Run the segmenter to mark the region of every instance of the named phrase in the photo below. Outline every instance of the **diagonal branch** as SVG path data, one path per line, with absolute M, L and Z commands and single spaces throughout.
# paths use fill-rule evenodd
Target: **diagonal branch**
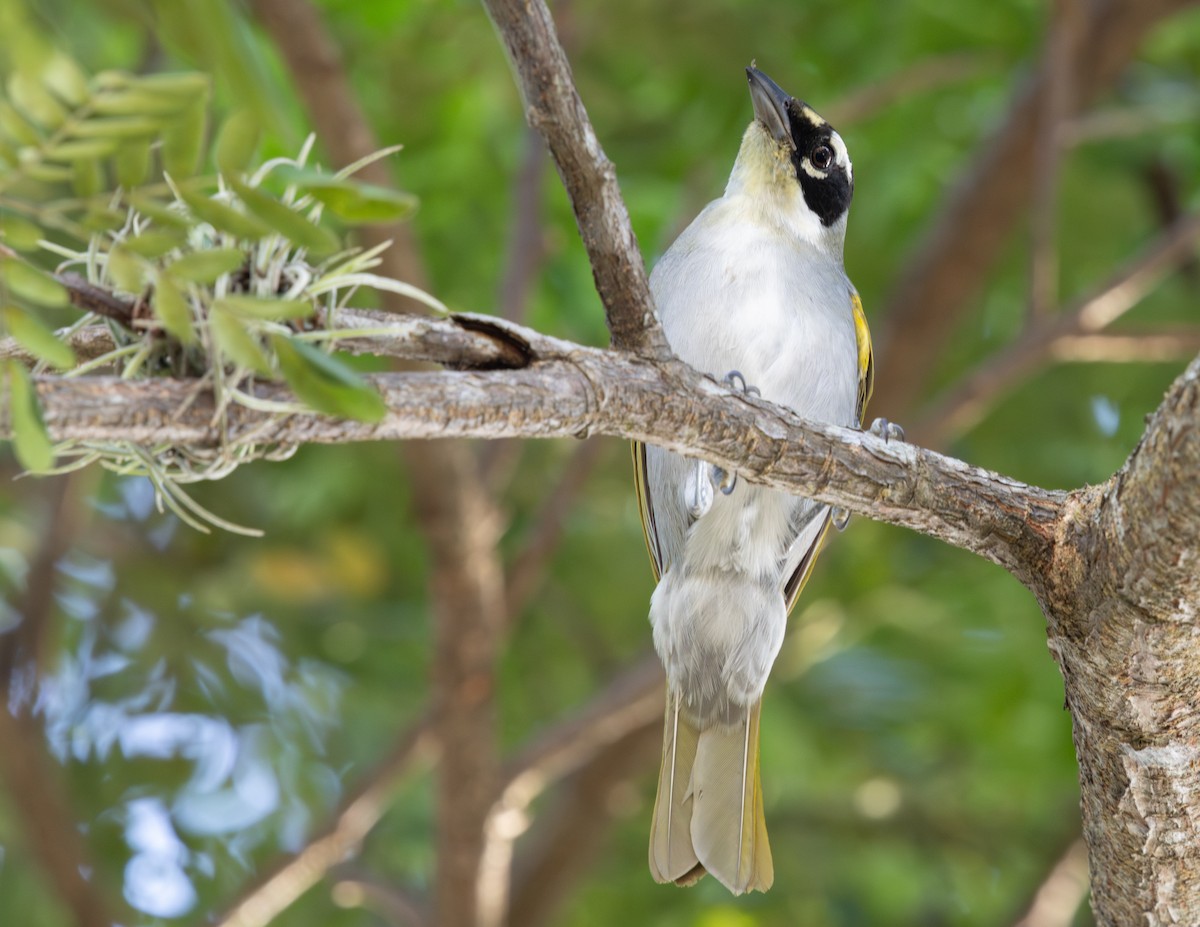
M 1054 69 L 1043 67 L 1017 91 L 1002 125 L 978 147 L 980 154 L 953 185 L 935 221 L 913 255 L 902 264 L 906 269 L 881 311 L 885 324 L 877 333 L 878 373 L 875 395 L 876 411 L 900 421 L 921 397 L 929 375 L 955 327 L 955 322 L 982 286 L 1030 199 L 1028 179 L 1033 173 L 1037 138 L 1043 130 L 1043 102 L 1049 94 Z M 1089 103 L 1117 78 L 1151 28 L 1168 16 L 1194 4 L 1196 0 L 1099 0 L 1088 4 L 1080 42 L 1088 52 L 1077 57 L 1071 79 L 1073 114 Z
M 1185 256 L 1193 252 L 1200 237 L 1200 213 L 1194 213 L 1179 221 L 1117 271 L 1108 281 L 1060 313 L 1032 320 L 1020 337 L 977 367 L 934 404 L 908 431 L 912 441 L 940 447 L 952 436 L 975 425 L 1000 395 L 1041 366 L 1048 359 L 1075 347 L 1083 351 L 1073 339 L 1097 334 L 1133 307 Z
M 217 923 L 214 927 L 265 927 L 355 850 L 389 807 L 390 794 L 415 765 L 424 760 L 436 749 L 427 717 L 418 722 L 400 736 L 388 757 L 352 791 L 325 829 L 298 853 L 265 875 L 244 892 L 242 896 Z
M 551 15 L 543 0 L 483 0 L 506 48 L 525 102 L 527 121 L 544 136 L 571 202 L 591 264 L 597 290 L 604 305 L 614 347 L 656 357 L 668 357 L 669 349 L 655 316 L 644 264 L 617 181 L 615 169 L 602 149 L 573 82 L 569 63 L 559 42 Z

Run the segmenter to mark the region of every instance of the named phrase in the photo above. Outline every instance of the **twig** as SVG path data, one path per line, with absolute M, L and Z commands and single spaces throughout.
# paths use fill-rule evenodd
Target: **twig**
M 1064 148 L 1063 127 L 1074 107 L 1073 81 L 1084 23 L 1080 0 L 1054 0 L 1044 53 L 1042 69 L 1048 85 L 1036 140 L 1032 189 L 1029 297 L 1028 316 L 1035 319 L 1047 313 L 1058 301 L 1058 254 L 1057 241 L 1059 179 Z
M 506 48 L 525 102 L 527 119 L 546 139 L 574 211 L 582 239 L 590 259 L 597 290 L 604 305 L 614 347 L 654 357 L 669 357 L 669 348 L 654 314 L 645 268 L 616 179 L 615 169 L 602 149 L 575 88 L 568 63 L 549 12 L 543 0 L 483 0 Z
M 246 891 L 213 927 L 265 927 L 336 866 L 353 853 L 387 810 L 392 792 L 418 763 L 428 760 L 436 748 L 430 721 L 426 716 L 399 737 L 389 756 L 350 793 L 329 824 L 297 854 L 267 873 Z
M 1060 362 L 1151 363 L 1186 361 L 1200 353 L 1200 327 L 1142 331 L 1103 332 L 1088 334 L 1064 335 L 1052 340 L 1049 347 L 1051 358 Z
M 335 872 L 336 879 L 331 887 L 331 895 L 335 903 L 342 908 L 359 907 L 368 908 L 395 927 L 426 927 L 428 920 L 420 902 L 408 893 L 390 884 L 384 884 L 364 874 L 347 872 Z
M 928 233 L 903 265 L 907 269 L 878 314 L 886 323 L 875 333 L 879 363 L 872 413 L 904 421 L 924 389 L 957 319 L 968 306 L 1008 242 L 1010 233 L 1029 201 L 1028 178 L 1033 170 L 1035 143 L 1042 128 L 1039 118 L 1051 76 L 1043 69 L 1016 92 L 1006 117 L 993 135 L 979 146 L 980 154 L 950 190 Z M 1101 4 L 1089 4 L 1082 42 L 1088 53 L 1078 56 L 1072 82 L 1074 108 L 1085 106 L 1119 75 L 1152 25 L 1189 5 L 1194 0 L 1116 0 Z
M 822 113 L 838 128 L 862 122 L 902 100 L 977 76 L 985 70 L 988 60 L 979 54 L 947 54 L 925 58 L 905 69 L 853 91 L 828 106 L 822 106 Z
M 481 875 L 481 914 L 497 924 L 507 914 L 514 841 L 529 827 L 528 810 L 533 800 L 554 782 L 590 764 L 610 746 L 659 721 L 663 710 L 663 674 L 659 662 L 652 654 L 613 681 L 577 715 L 553 727 L 515 757 L 509 765 L 508 780 L 495 802 L 485 824 L 485 845 Z
M 1088 867 L 1087 848 L 1082 838 L 1077 838 L 1057 862 L 1039 887 L 1027 912 L 1015 923 L 1013 927 L 1070 927 L 1080 906 L 1086 897 L 1088 888 Z
M 943 446 L 950 436 L 966 431 L 979 421 L 1003 392 L 1042 366 L 1057 351 L 1080 347 L 1077 337 L 1097 334 L 1138 303 L 1163 276 L 1176 266 L 1182 256 L 1191 253 L 1200 237 L 1200 213 L 1195 213 L 1177 223 L 1131 260 L 1100 287 L 1062 312 L 1030 323 L 1020 337 L 974 369 L 926 411 L 919 420 L 908 428 L 910 439 L 928 446 Z M 1110 340 L 1109 344 L 1114 347 L 1121 342 Z
M 131 328 L 136 309 L 133 302 L 119 297 L 107 290 L 91 283 L 77 273 L 68 272 L 55 275 L 55 279 L 67 290 L 70 303 L 77 308 L 117 321 L 127 328 Z

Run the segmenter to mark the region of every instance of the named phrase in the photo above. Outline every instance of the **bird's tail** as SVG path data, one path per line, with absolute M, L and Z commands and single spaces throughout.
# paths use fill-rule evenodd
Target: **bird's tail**
M 765 824 L 759 776 L 759 724 L 761 699 L 748 708 L 741 724 L 710 724 L 702 729 L 681 713 L 677 694 L 668 698 L 662 765 L 651 830 L 649 862 L 655 880 L 689 886 L 709 872 L 736 895 L 753 890 L 766 891 L 773 883 L 773 864 Z

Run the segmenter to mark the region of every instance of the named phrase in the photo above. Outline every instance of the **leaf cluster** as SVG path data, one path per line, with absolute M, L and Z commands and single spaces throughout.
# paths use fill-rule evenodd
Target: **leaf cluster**
M 308 411 L 378 422 L 387 410 L 377 392 L 332 351 L 350 332 L 337 330 L 336 314 L 361 287 L 400 290 L 440 310 L 442 304 L 406 284 L 371 274 L 385 245 L 365 251 L 343 247 L 341 231 L 350 225 L 404 219 L 416 209 L 414 196 L 358 181 L 352 176 L 366 164 L 396 152 L 393 147 L 335 174 L 310 164 L 311 136 L 296 157 L 255 162 L 260 142 L 260 122 L 250 110 L 235 110 L 210 132 L 210 79 L 204 73 L 133 74 L 108 70 L 89 78 L 71 58 L 57 51 L 35 66 L 12 70 L 0 96 L 0 317 L 11 340 L 5 380 L 17 455 L 26 469 L 47 474 L 98 462 L 119 472 L 150 475 L 163 500 L 190 524 L 225 523 L 191 501 L 178 484 L 223 476 L 244 459 L 291 452 L 273 447 L 160 448 L 52 443 L 41 420 L 32 373 L 71 377 L 110 371 L 126 379 L 166 375 L 192 378 L 216 395 L 215 430 L 223 436 L 227 409 L 238 404 L 284 415 Z M 81 332 L 106 325 L 111 349 L 82 358 L 74 346 Z M 286 380 L 298 402 L 271 402 L 255 397 L 256 382 Z

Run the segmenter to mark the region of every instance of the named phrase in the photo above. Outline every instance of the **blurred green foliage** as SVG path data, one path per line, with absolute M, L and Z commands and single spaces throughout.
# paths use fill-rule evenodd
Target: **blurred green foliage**
M 286 463 L 253 465 L 195 491 L 201 504 L 266 532 L 262 540 L 194 533 L 155 511 L 147 483 L 86 472 L 78 477 L 86 524 L 59 570 L 55 625 L 39 704 L 103 885 L 123 891 L 139 923 L 201 922 L 282 851 L 295 849 L 425 704 L 431 649 L 424 546 L 411 518 L 409 486 L 394 446 L 307 447 Z M 623 801 L 603 854 L 552 922 L 577 927 L 625 922 L 680 927 L 771 925 L 999 925 L 1011 923 L 1079 828 L 1070 725 L 1036 601 L 1002 570 L 925 538 L 859 519 L 829 546 L 802 600 L 769 688 L 763 723 L 763 777 L 777 878 L 770 894 L 732 900 L 711 879 L 687 892 L 653 884 L 644 861 L 655 761 Z M 557 11 L 579 89 L 617 173 L 648 261 L 721 189 L 750 112 L 741 70 L 751 59 L 823 113 L 892 82 L 934 57 L 960 62 L 952 79 L 915 89 L 839 127 L 854 158 L 857 186 L 845 261 L 872 317 L 950 183 L 1003 113 L 1013 87 L 1036 61 L 1047 12 L 1039 3 L 680 0 L 647 4 L 572 0 Z M 515 210 L 514 180 L 527 146 L 518 96 L 487 18 L 475 2 L 321 0 L 320 5 L 372 124 L 384 144 L 403 143 L 396 179 L 423 203 L 415 227 L 437 296 L 453 308 L 487 312 L 495 306 Z M 645 614 L 652 584 L 621 443 L 606 441 L 601 464 L 567 517 L 564 538 L 504 652 L 500 709 L 503 742 L 512 749 L 579 705 L 650 646 Z M 0 65 L 61 48 L 91 72 L 196 69 L 212 73 L 216 109 L 256 114 L 265 155 L 293 154 L 310 128 L 277 52 L 238 5 L 219 0 L 8 0 L 0 9 Z M 1160 29 L 1100 111 L 1135 116 L 1142 130 L 1091 141 L 1072 150 L 1064 167 L 1059 238 L 1064 298 L 1093 286 L 1158 228 L 1143 169 L 1160 158 L 1182 179 L 1200 176 L 1199 18 L 1193 13 Z M 1177 365 L 1053 366 L 1019 388 L 949 450 L 970 461 L 1043 486 L 1070 487 L 1103 480 L 1123 461 Z M 545 260 L 526 315 L 533 327 L 596 345 L 606 341 L 601 310 L 558 178 L 545 170 Z M 1027 241 L 1020 235 L 939 362 L 935 385 L 947 386 L 1019 332 L 1025 314 Z M 410 781 L 364 847 L 360 868 L 418 891 L 430 887 L 434 862 L 429 774 Z M 0 796 L 0 892 L 8 921 L 57 927 L 70 920 L 21 844 L 13 794 Z M 15 603 L 48 513 L 47 482 L 0 483 L 0 580 Z M 501 553 L 511 563 L 573 444 L 526 443 L 502 506 L 511 519 Z M 1131 326 L 1192 320 L 1197 284 L 1177 275 L 1130 315 Z M 289 927 L 380 924 L 366 909 L 338 909 L 325 888 L 311 892 L 277 921 Z M 11 603 L 0 615 L 0 632 L 17 622 Z

